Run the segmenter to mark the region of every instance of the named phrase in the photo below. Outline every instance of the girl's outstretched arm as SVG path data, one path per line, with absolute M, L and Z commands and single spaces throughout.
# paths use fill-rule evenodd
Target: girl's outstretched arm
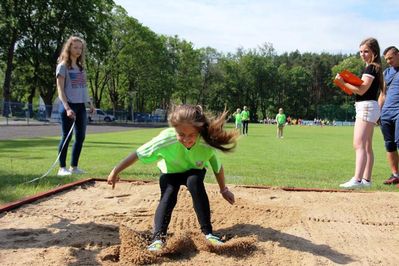
M 234 204 L 235 201 L 234 196 L 234 195 L 228 188 L 225 184 L 225 179 L 223 166 L 221 166 L 219 173 L 215 173 L 215 176 L 217 180 L 220 190 L 220 192 L 225 200 L 229 202 L 230 204 Z
M 114 189 L 116 182 L 119 181 L 119 173 L 121 172 L 128 167 L 135 163 L 138 159 L 136 152 L 133 152 L 127 157 L 123 160 L 116 166 L 113 169 L 110 173 L 107 179 L 107 183 L 111 185 L 112 185 L 112 189 Z

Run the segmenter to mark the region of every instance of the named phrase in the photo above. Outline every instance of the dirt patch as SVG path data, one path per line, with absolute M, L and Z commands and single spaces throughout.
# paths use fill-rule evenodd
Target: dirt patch
M 154 253 L 146 250 L 150 237 L 154 214 L 159 198 L 159 184 L 129 183 L 119 183 L 114 191 L 103 182 L 94 182 L 89 186 L 81 186 L 0 215 L 0 265 L 123 265 L 160 263 L 166 265 L 330 265 L 340 264 L 361 265 L 397 265 L 399 244 L 399 194 L 386 192 L 354 193 L 307 192 L 292 192 L 275 189 L 261 189 L 230 186 L 236 197 L 236 205 L 230 205 L 221 197 L 216 185 L 206 185 L 211 204 L 214 232 L 225 240 L 224 246 L 213 246 L 206 242 L 200 231 L 192 205 L 191 196 L 185 187 L 180 190 L 178 203 L 172 217 L 166 247 L 160 252 Z

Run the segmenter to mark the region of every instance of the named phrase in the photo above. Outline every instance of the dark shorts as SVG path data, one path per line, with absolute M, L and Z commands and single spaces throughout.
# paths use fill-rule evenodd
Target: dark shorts
M 385 146 L 387 152 L 393 152 L 397 150 L 399 145 L 399 112 L 393 112 L 389 113 L 383 113 L 381 117 L 381 125 L 380 127 L 384 138 Z

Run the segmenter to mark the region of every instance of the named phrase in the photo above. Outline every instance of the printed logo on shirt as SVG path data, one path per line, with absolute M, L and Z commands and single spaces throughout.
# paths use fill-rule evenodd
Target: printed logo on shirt
M 198 161 L 195 163 L 197 167 L 203 167 L 204 163 L 203 161 Z
M 75 72 L 69 73 L 70 77 L 71 83 L 72 88 L 80 88 L 85 87 L 86 82 L 85 81 L 85 77 L 83 73 L 83 72 L 78 71 L 80 72 Z

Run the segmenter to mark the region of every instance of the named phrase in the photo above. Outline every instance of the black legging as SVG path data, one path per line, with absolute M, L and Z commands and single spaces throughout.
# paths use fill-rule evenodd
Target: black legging
M 154 231 L 154 239 L 158 239 L 162 237 L 166 236 L 172 213 L 177 201 L 178 193 L 181 185 L 186 185 L 192 197 L 194 207 L 201 229 L 204 234 L 212 233 L 209 200 L 204 185 L 204 181 L 206 170 L 192 169 L 183 173 L 163 174 L 160 177 L 161 198 L 155 214 L 154 222 L 155 226 Z
M 243 121 L 242 120 L 243 128 L 243 134 L 248 134 L 248 127 L 249 121 L 247 120 Z

